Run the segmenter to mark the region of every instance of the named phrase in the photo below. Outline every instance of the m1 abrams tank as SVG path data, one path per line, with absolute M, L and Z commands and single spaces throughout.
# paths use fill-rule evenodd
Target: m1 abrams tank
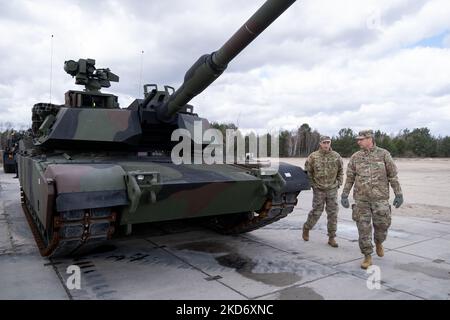
M 126 109 L 119 108 L 117 96 L 100 92 L 101 87 L 109 87 L 111 81 L 115 82 L 120 79 L 108 69 L 96 69 L 94 59 L 69 60 L 65 62 L 64 70 L 76 78 L 76 83 L 86 86 L 84 91 L 67 91 L 64 105 L 37 103 L 32 110 L 32 135 L 22 140 L 19 161 L 19 171 L 23 208 L 42 255 L 51 257 L 80 254 L 113 237 L 123 236 L 132 233 L 132 225 L 151 222 L 204 217 L 218 230 L 226 234 L 233 234 L 251 231 L 278 220 L 293 211 L 299 192 L 309 188 L 307 177 L 302 168 L 282 163 L 274 171 L 260 162 L 245 163 L 175 164 L 170 156 L 174 143 L 171 139 L 172 132 L 178 128 L 191 132 L 198 122 L 205 130 L 209 123 L 194 113 L 189 101 L 206 88 L 226 69 L 228 63 L 295 1 L 269 0 L 217 51 L 201 56 L 186 73 L 181 87 L 176 91 L 167 85 L 160 91 L 156 85 L 144 85 L 144 99 L 137 99 Z

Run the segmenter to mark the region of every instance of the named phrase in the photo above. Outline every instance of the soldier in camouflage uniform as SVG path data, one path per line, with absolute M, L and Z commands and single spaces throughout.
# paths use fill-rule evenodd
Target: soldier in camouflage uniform
M 372 130 L 365 130 L 358 133 L 357 140 L 361 150 L 352 155 L 348 164 L 347 171 L 347 177 L 341 197 L 341 202 L 345 209 L 349 207 L 348 195 L 353 185 L 353 197 L 356 203 L 352 205 L 352 219 L 356 222 L 359 235 L 359 245 L 364 258 L 361 267 L 366 270 L 372 263 L 371 254 L 373 253 L 372 234 L 372 221 L 373 219 L 374 239 L 376 246 L 376 254 L 381 257 L 385 254 L 382 245 L 386 238 L 388 229 L 391 224 L 391 208 L 389 204 L 389 183 L 395 194 L 394 206 L 397 208 L 403 203 L 403 197 L 397 174 L 397 168 L 389 152 L 382 148 L 377 147 L 374 140 Z
M 313 190 L 313 207 L 308 216 L 307 220 L 303 226 L 303 232 L 302 236 L 305 241 L 309 241 L 309 232 L 318 221 L 326 204 L 327 219 L 328 221 L 327 226 L 329 239 L 328 244 L 333 247 L 339 247 L 335 240 L 337 225 L 338 202 L 337 201 L 337 191 L 343 181 L 343 164 L 341 156 L 336 152 L 331 149 L 331 139 L 327 136 L 320 136 L 319 150 L 310 154 L 306 161 L 305 168 L 308 173 L 309 180 Z

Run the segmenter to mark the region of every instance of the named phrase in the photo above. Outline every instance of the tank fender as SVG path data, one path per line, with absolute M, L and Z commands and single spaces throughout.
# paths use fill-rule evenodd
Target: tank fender
M 45 178 L 55 180 L 56 190 L 56 207 L 57 211 L 65 211 L 82 209 L 119 206 L 128 204 L 127 191 L 124 179 L 126 174 L 121 166 L 112 164 L 96 164 L 49 164 L 45 171 Z
M 280 162 L 279 165 L 278 172 L 285 181 L 285 185 L 281 188 L 281 193 L 288 193 L 299 192 L 303 190 L 309 190 L 310 186 L 308 177 L 305 171 L 301 167 L 282 162 Z

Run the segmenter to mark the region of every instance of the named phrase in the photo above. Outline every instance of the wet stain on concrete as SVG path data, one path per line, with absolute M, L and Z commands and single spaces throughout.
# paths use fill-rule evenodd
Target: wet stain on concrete
M 410 263 L 406 264 L 397 264 L 395 267 L 402 270 L 411 272 L 415 272 L 422 273 L 428 276 L 435 278 L 447 280 L 450 280 L 450 275 L 448 271 L 448 270 L 433 266 L 423 263 Z
M 226 255 L 222 256 L 216 258 L 220 265 L 227 267 L 236 269 L 238 273 L 247 278 L 267 284 L 281 287 L 292 284 L 301 280 L 300 276 L 294 273 L 288 272 L 266 273 L 258 273 L 252 272 L 253 268 L 257 265 L 250 258 L 240 255 L 236 253 L 231 253 Z
M 314 291 L 312 288 L 308 287 L 300 287 L 294 286 L 296 287 L 290 287 L 280 291 L 279 294 L 279 300 L 324 300 L 324 297 Z
M 236 253 L 230 253 L 225 255 L 217 257 L 216 258 L 220 265 L 230 268 L 234 268 L 238 271 L 250 271 L 257 265 L 249 258 Z
M 174 249 L 181 250 L 188 250 L 200 252 L 213 253 L 226 253 L 232 251 L 232 248 L 224 244 L 223 244 L 216 242 L 210 241 L 207 241 L 203 242 L 194 242 L 178 245 Z
M 446 261 L 442 259 L 441 259 L 436 259 L 432 261 L 435 263 L 442 263 Z
M 301 280 L 301 276 L 294 273 L 289 272 L 267 273 L 255 273 L 251 272 L 249 273 L 240 273 L 244 276 L 251 279 L 270 285 L 281 287 L 293 284 Z
M 215 260 L 222 266 L 235 269 L 238 273 L 247 278 L 270 285 L 282 287 L 295 283 L 301 280 L 302 277 L 292 272 L 259 273 L 251 272 L 257 264 L 250 258 L 237 252 L 231 247 L 224 244 L 213 242 L 194 242 L 189 244 L 178 245 L 175 249 L 182 250 L 190 250 L 215 254 Z

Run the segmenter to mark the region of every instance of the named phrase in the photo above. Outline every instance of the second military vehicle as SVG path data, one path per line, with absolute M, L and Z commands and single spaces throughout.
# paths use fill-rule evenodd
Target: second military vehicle
M 156 85 L 145 85 L 145 98 L 136 100 L 126 109 L 119 108 L 117 96 L 100 92 L 101 87 L 110 87 L 110 82 L 120 79 L 108 69 L 96 69 L 94 59 L 69 60 L 65 62 L 64 70 L 76 78 L 76 84 L 85 85 L 85 91 L 67 91 L 64 105 L 38 103 L 32 109 L 33 135 L 22 140 L 19 161 L 19 170 L 23 207 L 42 255 L 51 257 L 78 254 L 111 238 L 132 232 L 132 225 L 150 222 L 205 217 L 217 230 L 228 234 L 248 232 L 278 220 L 293 211 L 299 192 L 309 188 L 307 176 L 301 168 L 283 163 L 275 170 L 261 163 L 207 164 L 175 164 L 170 156 L 174 143 L 170 138 L 175 129 L 183 129 L 190 133 L 199 122 L 205 130 L 209 123 L 194 113 L 189 101 L 206 88 L 226 69 L 228 63 L 295 1 L 288 0 L 268 0 L 218 51 L 201 56 L 186 73 L 181 87 L 176 91 L 167 85 L 160 91 Z
M 2 157 L 3 169 L 4 173 L 16 173 L 16 165 L 17 167 L 16 155 L 19 149 L 18 144 L 21 136 L 22 135 L 14 130 L 9 130 L 1 134 L 0 144 L 2 149 Z

